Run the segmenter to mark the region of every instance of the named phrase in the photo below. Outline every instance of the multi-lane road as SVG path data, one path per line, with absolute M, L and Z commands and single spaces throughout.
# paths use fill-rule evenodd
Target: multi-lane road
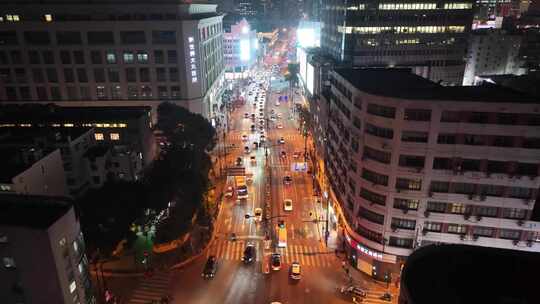
M 324 241 L 324 222 L 316 222 L 322 215 L 322 208 L 313 195 L 311 177 L 305 172 L 297 172 L 292 169 L 292 163 L 303 161 L 304 139 L 298 130 L 298 122 L 290 112 L 291 106 L 286 102 L 276 105 L 280 93 L 268 91 L 264 107 L 266 143 L 267 155 L 264 148 L 254 149 L 249 153 L 244 153 L 244 146 L 253 147 L 253 142 L 259 140 L 259 100 L 256 108 L 252 107 L 254 95 L 248 96 L 246 104 L 235 109 L 230 120 L 232 128 L 226 136 L 227 146 L 232 144 L 236 147 L 227 158 L 228 166 L 232 166 L 237 157 L 241 157 L 247 172 L 253 173 L 253 182 L 248 185 L 249 197 L 246 201 L 239 202 L 236 198 L 224 199 L 221 212 L 216 224 L 216 238 L 203 256 L 180 270 L 162 273 L 142 280 L 130 299 L 128 303 L 148 303 L 166 294 L 173 296 L 171 303 L 190 303 L 197 304 L 220 303 L 242 304 L 279 302 L 284 303 L 350 303 L 351 299 L 340 294 L 337 289 L 347 282 L 347 278 L 333 249 L 326 248 Z M 264 237 L 266 233 L 273 235 L 272 230 L 276 228 L 278 219 L 284 220 L 287 228 L 287 247 L 275 248 L 276 241 L 269 250 L 264 248 Z M 209 255 L 217 256 L 218 269 L 214 279 L 205 280 L 200 276 Z M 267 188 L 270 193 L 270 221 L 257 222 L 253 217 L 246 218 L 246 214 L 253 215 L 256 207 L 266 210 Z M 268 274 L 264 272 L 271 252 L 281 253 L 282 265 L 279 271 L 270 270 Z M 248 242 L 256 246 L 256 258 L 254 263 L 246 265 L 242 262 L 243 251 Z M 289 268 L 292 262 L 300 262 L 302 279 L 298 281 L 290 279 Z M 373 291 L 363 303 L 387 303 L 376 298 L 383 292 Z M 292 211 L 284 211 L 284 199 L 291 199 L 293 203 Z M 249 118 L 244 118 L 245 113 L 258 115 L 255 123 Z M 292 183 L 286 186 L 283 180 L 286 175 L 292 176 Z M 256 156 L 256 165 L 250 162 L 250 156 Z M 258 127 L 256 132 L 250 131 L 253 123 Z M 270 120 L 272 110 L 278 118 Z M 242 135 L 248 135 L 248 141 L 242 140 Z M 295 152 L 300 152 L 298 159 L 293 156 Z M 232 186 L 234 178 L 230 177 L 228 181 Z M 285 143 L 277 143 L 282 136 Z M 237 240 L 230 239 L 233 232 Z M 262 71 L 267 77 L 270 72 Z

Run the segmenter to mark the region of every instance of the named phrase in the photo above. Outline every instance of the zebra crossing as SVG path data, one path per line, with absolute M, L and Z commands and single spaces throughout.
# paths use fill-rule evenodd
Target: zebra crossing
M 282 137 L 286 140 L 284 141 L 293 141 L 299 139 L 301 136 L 298 134 L 287 134 L 278 137 Z M 229 135 L 228 140 L 231 141 L 242 141 L 242 134 L 237 133 Z M 255 135 L 251 136 L 249 135 L 254 133 L 246 131 L 245 135 L 246 134 L 250 140 L 250 141 L 254 139 L 258 139 L 259 137 Z M 277 136 L 276 139 L 277 141 Z
M 288 264 L 295 262 L 299 262 L 302 266 L 322 268 L 331 267 L 335 261 L 334 253 L 320 246 L 312 246 L 289 244 L 284 248 L 279 248 L 275 251 L 281 254 L 283 263 Z M 242 261 L 242 256 L 247 242 L 240 240 L 233 242 L 226 240 L 220 240 L 215 242 L 205 256 L 213 255 L 220 259 L 238 261 Z M 260 242 L 255 242 L 257 250 L 256 261 L 262 261 L 262 255 L 259 249 L 261 246 Z
M 370 290 L 367 292 L 367 296 L 363 299 L 362 303 L 369 304 L 384 304 L 395 303 L 395 299 L 394 301 L 395 296 L 392 297 L 392 302 L 380 299 L 380 297 L 386 292 L 382 291 L 374 291 Z
M 153 301 L 158 301 L 168 294 L 168 291 L 171 278 L 171 272 L 168 271 L 164 272 L 158 272 L 154 273 L 151 277 L 143 277 L 139 282 L 138 286 L 133 292 L 130 299 L 127 303 L 134 304 L 147 304 Z

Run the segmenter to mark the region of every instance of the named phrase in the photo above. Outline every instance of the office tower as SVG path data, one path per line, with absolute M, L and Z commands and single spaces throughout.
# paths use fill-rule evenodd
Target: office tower
M 156 105 L 163 101 L 170 101 L 183 106 L 212 120 L 221 120 L 220 106 L 224 80 L 224 66 L 222 54 L 222 15 L 216 13 L 216 4 L 183 4 L 173 0 L 148 1 L 138 0 L 131 1 L 117 0 L 96 3 L 82 0 L 66 1 L 61 2 L 52 0 L 35 1 L 31 0 L 15 1 L 8 0 L 0 4 L 3 14 L 0 35 L 0 78 L 3 83 L 0 90 L 0 100 L 12 102 L 53 102 L 74 105 Z
M 455 85 L 462 84 L 468 35 L 473 17 L 472 1 L 449 2 L 424 1 L 412 2 L 376 1 L 348 1 L 346 5 L 340 0 L 326 1 L 321 10 L 322 32 L 321 47 L 335 59 L 346 65 L 361 66 L 401 66 L 413 68 L 417 74 L 442 84 Z

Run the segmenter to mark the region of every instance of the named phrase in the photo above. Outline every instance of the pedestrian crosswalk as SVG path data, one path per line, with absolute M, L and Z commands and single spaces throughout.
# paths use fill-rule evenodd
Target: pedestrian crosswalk
M 386 292 L 382 291 L 373 291 L 371 290 L 367 292 L 367 296 L 363 299 L 362 303 L 367 304 L 385 304 L 396 303 L 393 296 L 392 301 L 388 301 L 381 299 L 381 296 Z
M 282 263 L 289 264 L 293 262 L 298 262 L 303 266 L 320 268 L 331 267 L 335 261 L 334 252 L 326 249 L 322 246 L 313 246 L 289 244 L 284 248 L 279 248 L 275 250 L 282 255 Z M 215 242 L 207 253 L 207 257 L 213 255 L 219 259 L 241 261 L 242 257 L 247 241 L 238 240 L 238 241 L 219 240 Z M 255 242 L 258 254 L 257 254 L 256 259 L 258 262 L 262 260 L 260 248 L 262 247 L 261 242 Z
M 303 137 L 302 136 L 298 134 L 286 134 L 282 136 L 281 135 L 278 137 L 283 137 L 287 143 L 288 140 L 289 141 L 294 141 L 299 139 Z M 230 141 L 242 141 L 242 136 L 243 134 L 235 133 L 237 134 L 232 134 L 228 136 L 227 140 Z M 259 136 L 258 135 L 254 135 L 250 136 L 252 134 L 256 134 L 246 131 L 244 134 L 249 136 L 248 137 L 249 141 L 253 141 L 259 138 Z M 279 139 L 276 136 L 275 140 Z M 271 141 L 274 138 L 270 138 Z
M 167 271 L 163 272 L 158 272 L 154 273 L 151 277 L 143 277 L 139 282 L 138 286 L 133 292 L 130 299 L 127 303 L 132 304 L 145 304 L 150 303 L 153 301 L 160 301 L 164 297 L 168 295 L 169 284 L 171 277 L 171 273 Z

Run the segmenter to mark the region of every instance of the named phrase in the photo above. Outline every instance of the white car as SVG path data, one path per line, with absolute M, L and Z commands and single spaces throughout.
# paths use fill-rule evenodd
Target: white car
M 292 211 L 293 209 L 292 200 L 290 199 L 285 199 L 284 202 L 284 211 Z
M 247 141 L 248 140 L 248 136 L 245 134 L 243 134 L 242 137 L 242 141 Z
M 262 221 L 262 209 L 260 208 L 255 208 L 254 213 L 254 215 L 255 221 L 260 222 Z
M 277 128 L 280 129 L 284 128 L 282 127 L 284 126 L 280 123 L 281 124 L 277 124 Z
M 275 106 L 280 106 L 280 104 L 278 100 L 275 104 Z

